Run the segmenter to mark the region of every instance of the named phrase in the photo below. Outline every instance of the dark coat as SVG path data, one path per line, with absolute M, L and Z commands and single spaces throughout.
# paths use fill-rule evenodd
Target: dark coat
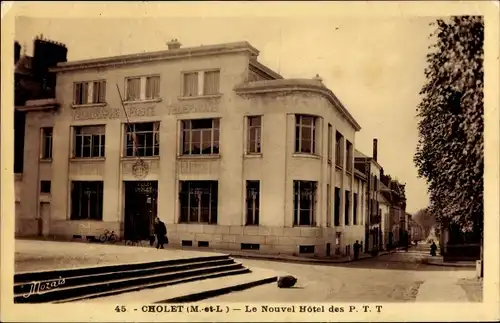
M 155 223 L 154 227 L 154 231 L 155 235 L 164 237 L 167 233 L 167 230 L 165 224 L 161 221 L 157 222 L 159 223 Z

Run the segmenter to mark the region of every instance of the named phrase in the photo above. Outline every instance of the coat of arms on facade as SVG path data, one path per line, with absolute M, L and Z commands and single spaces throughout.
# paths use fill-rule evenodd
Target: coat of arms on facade
M 133 176 L 139 179 L 143 179 L 144 178 L 148 175 L 149 171 L 149 165 L 141 159 L 139 159 L 133 164 L 132 168 L 132 172 Z

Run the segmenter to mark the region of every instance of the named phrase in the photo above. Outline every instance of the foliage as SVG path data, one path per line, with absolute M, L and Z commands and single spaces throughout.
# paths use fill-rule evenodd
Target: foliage
M 436 223 L 436 219 L 434 215 L 428 212 L 427 208 L 425 208 L 420 210 L 412 216 L 412 218 L 415 222 L 421 226 L 424 231 L 425 238 L 429 236 L 433 227 L 435 227 Z
M 483 152 L 484 141 L 483 100 L 483 55 L 484 25 L 483 18 L 479 16 L 459 16 L 444 20 L 437 20 L 435 33 L 430 36 L 435 37 L 436 43 L 430 47 L 431 53 L 427 55 L 428 66 L 425 71 L 427 82 L 420 92 L 422 99 L 417 109 L 419 137 L 417 149 L 414 159 L 420 177 L 424 177 L 427 181 L 431 203 L 428 210 L 443 225 L 459 225 L 462 231 L 482 231 L 483 217 L 483 171 L 484 167 Z

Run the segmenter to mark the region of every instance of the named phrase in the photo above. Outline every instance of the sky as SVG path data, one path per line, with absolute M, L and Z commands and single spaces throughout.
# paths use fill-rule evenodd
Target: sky
M 362 127 L 355 140 L 356 149 L 371 157 L 373 137 L 378 139 L 378 160 L 386 173 L 406 184 L 407 212 L 414 213 L 429 204 L 425 179 L 419 179 L 413 159 L 418 139 L 416 108 L 420 100 L 419 92 L 425 82 L 424 72 L 428 47 L 433 40 L 428 37 L 433 30 L 429 23 L 436 20 L 432 17 L 393 17 L 389 18 L 351 17 L 224 17 L 220 18 L 199 16 L 180 18 L 90 18 L 50 19 L 18 17 L 15 24 L 15 38 L 26 50 L 26 54 L 31 55 L 33 38 L 37 35 L 67 44 L 69 61 L 161 50 L 166 49 L 166 42 L 175 37 L 186 47 L 247 40 L 260 51 L 259 61 L 287 78 L 311 78 L 318 74 L 323 78 L 323 83 L 333 91 Z

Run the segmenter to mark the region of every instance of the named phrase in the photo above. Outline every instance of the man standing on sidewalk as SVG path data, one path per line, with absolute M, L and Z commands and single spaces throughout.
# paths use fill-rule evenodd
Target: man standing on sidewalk
M 354 251 L 354 259 L 357 260 L 359 258 L 359 254 L 361 246 L 362 245 L 360 245 L 358 240 L 357 239 L 353 247 Z
M 155 219 L 154 231 L 157 238 L 157 249 L 164 249 L 165 238 L 167 233 L 167 230 L 165 225 L 157 216 Z

